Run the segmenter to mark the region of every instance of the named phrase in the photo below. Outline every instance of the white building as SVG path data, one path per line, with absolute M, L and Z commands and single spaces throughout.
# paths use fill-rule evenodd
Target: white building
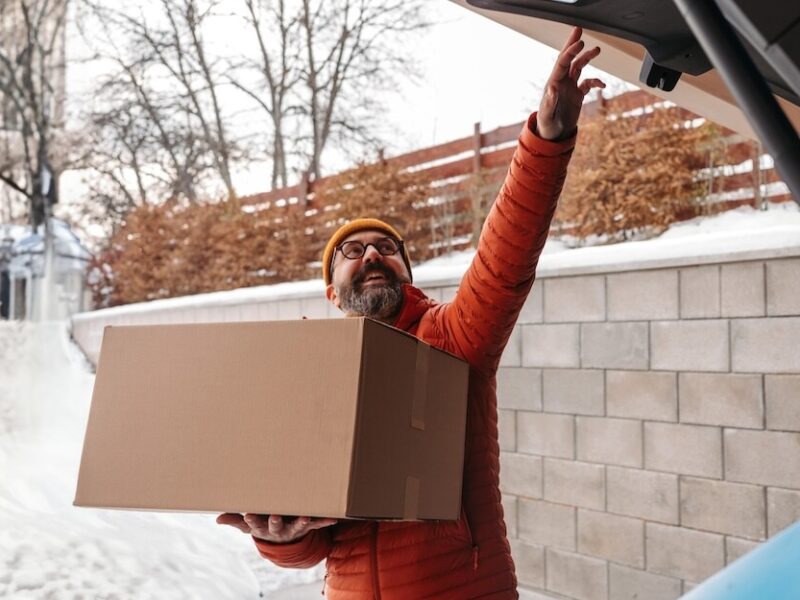
M 28 227 L 0 225 L 0 318 L 34 320 L 56 320 L 65 319 L 75 313 L 90 309 L 90 299 L 85 283 L 86 267 L 92 255 L 81 243 L 66 223 L 56 219 L 51 219 L 53 246 L 51 277 L 45 278 L 45 264 L 46 258 L 43 226 L 34 234 Z

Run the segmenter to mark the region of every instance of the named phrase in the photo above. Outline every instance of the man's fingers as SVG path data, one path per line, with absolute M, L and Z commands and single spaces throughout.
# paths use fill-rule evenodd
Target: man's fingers
M 285 532 L 287 536 L 293 538 L 304 534 L 308 525 L 311 521 L 311 519 L 307 517 L 297 517 L 292 523 L 288 525 Z
M 574 81 L 578 80 L 584 67 L 592 60 L 600 54 L 600 47 L 596 47 L 585 52 L 573 61 L 570 72 L 570 76 Z
M 581 39 L 572 44 L 559 55 L 551 75 L 551 81 L 558 81 L 567 77 L 570 73 L 572 62 L 584 47 L 584 43 Z
M 579 89 L 584 96 L 589 93 L 590 90 L 594 88 L 605 88 L 606 84 L 602 80 L 595 78 L 585 79 L 579 86 Z
M 217 517 L 216 522 L 220 524 L 233 526 L 243 532 L 268 541 L 277 542 L 283 542 L 292 541 L 303 536 L 309 531 L 329 526 L 337 523 L 337 519 L 312 519 L 308 517 L 300 517 L 287 522 L 283 517 L 276 515 L 262 515 L 247 513 L 243 515 L 235 513 L 225 513 Z
M 234 513 L 225 513 L 217 517 L 216 521 L 218 524 L 227 525 L 234 527 L 245 533 L 250 533 L 251 529 L 249 525 L 244 520 L 241 514 Z
M 561 50 L 562 53 L 568 49 L 569 47 L 580 39 L 582 35 L 582 28 L 577 26 L 572 29 L 563 46 Z
M 271 515 L 268 520 L 268 530 L 270 534 L 276 536 L 280 535 L 284 528 L 284 522 L 282 517 L 275 515 Z
M 331 519 L 320 519 L 312 521 L 307 525 L 306 530 L 314 530 L 335 525 L 338 521 L 335 519 Z

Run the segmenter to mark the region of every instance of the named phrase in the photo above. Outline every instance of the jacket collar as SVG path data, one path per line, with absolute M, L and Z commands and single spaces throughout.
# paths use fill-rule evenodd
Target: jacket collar
M 404 331 L 409 331 L 415 329 L 422 316 L 429 310 L 436 305 L 435 301 L 429 298 L 419 289 L 410 284 L 403 284 L 403 291 L 404 298 L 401 310 L 393 326 Z

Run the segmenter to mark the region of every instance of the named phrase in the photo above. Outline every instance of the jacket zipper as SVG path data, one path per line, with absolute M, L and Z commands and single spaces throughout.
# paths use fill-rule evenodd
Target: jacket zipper
M 469 543 L 472 549 L 472 557 L 473 571 L 477 571 L 479 564 L 479 546 L 475 543 L 466 510 L 462 508 L 462 515 L 467 533 Z
M 381 600 L 380 584 L 378 570 L 378 558 L 377 554 L 378 544 L 378 534 L 379 524 L 375 521 L 372 535 L 370 556 L 371 560 L 371 567 L 373 582 L 373 588 L 374 592 L 373 595 L 375 600 Z

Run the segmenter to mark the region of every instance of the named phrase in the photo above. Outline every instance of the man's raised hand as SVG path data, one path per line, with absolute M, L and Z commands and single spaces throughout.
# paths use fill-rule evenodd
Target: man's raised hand
M 274 543 L 287 543 L 299 540 L 310 531 L 334 525 L 337 521 L 335 519 L 300 517 L 288 522 L 283 517 L 276 515 L 269 515 L 226 513 L 217 517 L 216 522 L 220 524 L 232 526 L 243 532 L 259 539 Z
M 563 139 L 573 134 L 576 128 L 584 97 L 594 88 L 604 88 L 606 84 L 599 79 L 592 78 L 579 82 L 582 70 L 593 59 L 600 54 L 600 48 L 596 47 L 582 52 L 585 44 L 581 39 L 582 28 L 574 27 L 563 47 L 547 83 L 537 116 L 537 132 L 540 137 L 549 140 Z

